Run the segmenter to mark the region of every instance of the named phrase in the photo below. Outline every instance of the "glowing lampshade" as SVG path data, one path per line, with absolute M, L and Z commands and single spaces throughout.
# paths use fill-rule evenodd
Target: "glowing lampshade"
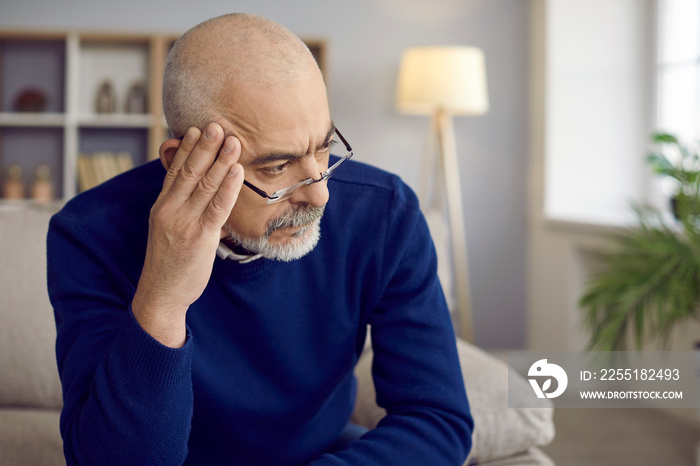
M 441 46 L 439 47 L 415 47 L 406 49 L 402 57 L 399 74 L 396 99 L 396 104 L 399 111 L 412 114 L 432 114 L 438 110 L 444 111 L 453 115 L 479 115 L 487 113 L 489 107 L 486 80 L 485 64 L 483 52 L 479 48 L 463 46 Z

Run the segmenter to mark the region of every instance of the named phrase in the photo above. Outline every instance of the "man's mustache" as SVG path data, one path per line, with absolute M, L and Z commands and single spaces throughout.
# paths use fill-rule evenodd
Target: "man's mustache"
M 298 228 L 307 225 L 320 219 L 323 215 L 325 210 L 325 206 L 321 206 L 317 207 L 311 207 L 301 208 L 287 212 L 271 221 L 268 225 L 264 237 L 269 238 L 274 231 L 291 227 Z

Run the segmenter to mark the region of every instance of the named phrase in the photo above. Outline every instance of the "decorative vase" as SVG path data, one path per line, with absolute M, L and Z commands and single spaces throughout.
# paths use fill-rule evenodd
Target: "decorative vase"
M 41 202 L 50 202 L 53 198 L 53 185 L 51 179 L 51 172 L 49 166 L 45 165 L 40 165 L 35 172 L 35 177 L 31 191 L 31 196 L 34 201 Z
M 19 199 L 23 199 L 25 196 L 24 184 L 22 178 L 23 171 L 21 166 L 16 164 L 9 167 L 3 190 L 3 197 L 6 199 L 10 199 L 14 200 Z

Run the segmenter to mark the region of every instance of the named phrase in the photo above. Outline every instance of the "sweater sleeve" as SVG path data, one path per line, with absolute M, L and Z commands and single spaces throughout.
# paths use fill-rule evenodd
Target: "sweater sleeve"
M 364 464 L 371 465 L 462 465 L 470 450 L 473 425 L 460 368 L 451 320 L 437 275 L 437 258 L 427 225 L 420 211 L 414 194 L 405 186 L 398 188 L 393 200 L 384 247 L 384 264 L 382 274 L 386 280 L 380 302 L 370 317 L 371 333 L 374 352 L 373 375 L 378 405 L 386 409 L 387 415 L 375 428 L 337 453 L 324 455 L 311 464 L 315 466 Z
M 59 213 L 51 221 L 47 242 L 48 287 L 57 325 L 56 354 L 64 401 L 60 425 L 67 465 L 182 464 L 186 456 L 193 404 L 191 373 L 192 342 L 188 332 L 186 344 L 182 348 L 174 349 L 163 346 L 144 331 L 134 318 L 130 308 L 134 285 L 109 257 L 109 248 L 81 229 L 80 223 L 67 214 Z

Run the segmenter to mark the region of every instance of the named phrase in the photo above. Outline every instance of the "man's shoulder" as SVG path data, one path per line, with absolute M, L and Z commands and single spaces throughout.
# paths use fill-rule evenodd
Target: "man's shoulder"
M 325 225 L 325 237 L 341 238 L 341 242 L 347 240 L 356 246 L 355 251 L 362 249 L 368 251 L 370 243 L 382 250 L 382 241 L 368 243 L 367 238 L 381 238 L 393 235 L 392 231 L 404 228 L 411 229 L 421 215 L 418 199 L 409 186 L 403 182 L 399 176 L 357 161 L 351 160 L 346 162 L 328 182 L 330 197 L 324 217 Z
M 402 180 L 398 175 L 353 159 L 346 162 L 328 182 L 337 190 L 345 190 L 350 195 L 366 194 L 376 201 L 386 199 L 390 202 L 398 199 L 412 203 L 417 201 L 414 192 Z

